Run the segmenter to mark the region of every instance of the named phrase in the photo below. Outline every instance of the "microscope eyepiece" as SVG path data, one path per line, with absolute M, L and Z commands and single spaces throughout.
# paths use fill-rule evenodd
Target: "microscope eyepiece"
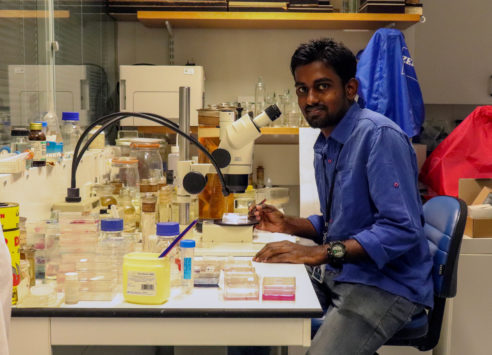
M 269 106 L 264 110 L 267 115 L 270 119 L 272 121 L 276 120 L 281 114 L 281 112 L 276 104 L 272 104 L 274 105 Z

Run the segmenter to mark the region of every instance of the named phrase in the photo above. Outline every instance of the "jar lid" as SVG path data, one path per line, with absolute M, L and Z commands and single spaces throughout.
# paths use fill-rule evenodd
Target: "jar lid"
M 62 112 L 62 120 L 65 121 L 79 121 L 79 113 L 77 112 Z
M 112 163 L 119 164 L 138 164 L 138 160 L 136 158 L 132 157 L 116 157 L 112 159 Z
M 30 125 L 30 130 L 42 130 L 42 124 L 39 122 L 31 122 Z
M 154 202 L 147 202 L 143 201 L 141 207 L 142 212 L 156 212 L 156 203 Z
M 157 149 L 161 146 L 157 143 L 136 143 L 134 142 L 130 144 L 131 148 L 146 148 Z
M 11 136 L 27 136 L 29 135 L 29 131 L 27 128 L 19 127 L 15 127 L 11 129 Z
M 48 125 L 47 121 L 35 121 L 35 123 L 39 123 L 41 124 L 43 128 L 48 126 Z
M 180 242 L 180 247 L 183 248 L 194 248 L 196 244 L 195 241 L 196 240 L 185 239 Z
M 156 232 L 157 236 L 172 236 L 179 235 L 179 223 L 175 222 L 159 222 L 161 223 L 157 223 Z
M 104 231 L 114 232 L 115 231 L 122 231 L 123 229 L 123 219 L 117 218 L 111 218 L 109 219 L 102 219 L 101 222 L 101 230 Z
M 144 180 L 143 179 L 140 183 L 140 192 L 143 193 L 147 193 L 158 192 L 159 190 L 159 185 L 156 183 L 149 183 Z

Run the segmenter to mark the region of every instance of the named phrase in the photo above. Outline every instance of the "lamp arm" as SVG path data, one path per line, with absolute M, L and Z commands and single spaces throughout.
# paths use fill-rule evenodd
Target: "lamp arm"
M 79 190 L 76 187 L 76 171 L 80 162 L 81 158 L 92 142 L 102 131 L 112 124 L 117 122 L 129 116 L 143 118 L 158 123 L 169 128 L 194 144 L 204 153 L 211 162 L 217 173 L 223 187 L 223 192 L 224 196 L 229 195 L 229 190 L 227 186 L 223 175 L 215 160 L 205 147 L 194 138 L 177 128 L 175 123 L 161 116 L 155 114 L 133 113 L 123 112 L 118 112 L 103 117 L 97 120 L 86 128 L 76 145 L 72 164 L 71 179 L 71 186 L 68 190 L 68 193 L 66 199 L 67 202 L 80 202 Z M 85 144 L 79 154 L 79 150 L 83 140 L 87 135 L 90 130 L 100 123 L 103 123 L 101 128 L 98 129 L 95 133 Z
M 99 118 L 88 126 L 83 132 L 80 137 L 75 147 L 73 156 L 72 167 L 72 171 L 76 170 L 75 164 L 79 164 L 80 159 L 78 159 L 80 147 L 81 147 L 85 138 L 95 126 L 102 124 L 108 120 L 115 117 L 119 116 L 128 117 L 132 116 L 131 113 L 123 112 L 115 112 L 117 113 L 112 113 L 105 116 Z M 179 127 L 177 124 L 166 118 L 150 113 L 144 113 L 150 116 L 155 116 L 163 119 L 167 122 L 175 126 L 175 127 Z M 74 175 L 72 177 L 71 186 L 74 188 L 76 185 Z

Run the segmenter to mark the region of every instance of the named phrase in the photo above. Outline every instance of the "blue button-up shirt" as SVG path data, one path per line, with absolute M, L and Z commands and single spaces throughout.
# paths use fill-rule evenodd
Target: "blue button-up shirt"
M 371 285 L 403 297 L 413 302 L 430 307 L 433 305 L 433 287 L 431 275 L 432 262 L 427 242 L 423 230 L 423 213 L 417 186 L 417 167 L 415 154 L 408 138 L 396 124 L 387 118 L 373 111 L 361 108 L 355 102 L 327 139 L 321 132 L 314 146 L 314 168 L 322 215 L 315 215 L 308 217 L 319 234 L 318 243 L 332 241 L 355 239 L 360 243 L 369 256 L 369 260 L 345 263 L 341 272 L 336 278 L 337 281 Z M 330 190 L 334 183 L 331 197 Z

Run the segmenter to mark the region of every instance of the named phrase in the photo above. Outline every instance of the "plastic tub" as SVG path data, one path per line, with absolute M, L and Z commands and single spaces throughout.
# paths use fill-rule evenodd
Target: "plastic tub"
M 143 304 L 161 304 L 167 301 L 170 295 L 170 265 L 169 258 L 158 258 L 159 253 L 133 252 L 125 255 L 123 265 L 123 294 L 125 301 L 132 303 Z

